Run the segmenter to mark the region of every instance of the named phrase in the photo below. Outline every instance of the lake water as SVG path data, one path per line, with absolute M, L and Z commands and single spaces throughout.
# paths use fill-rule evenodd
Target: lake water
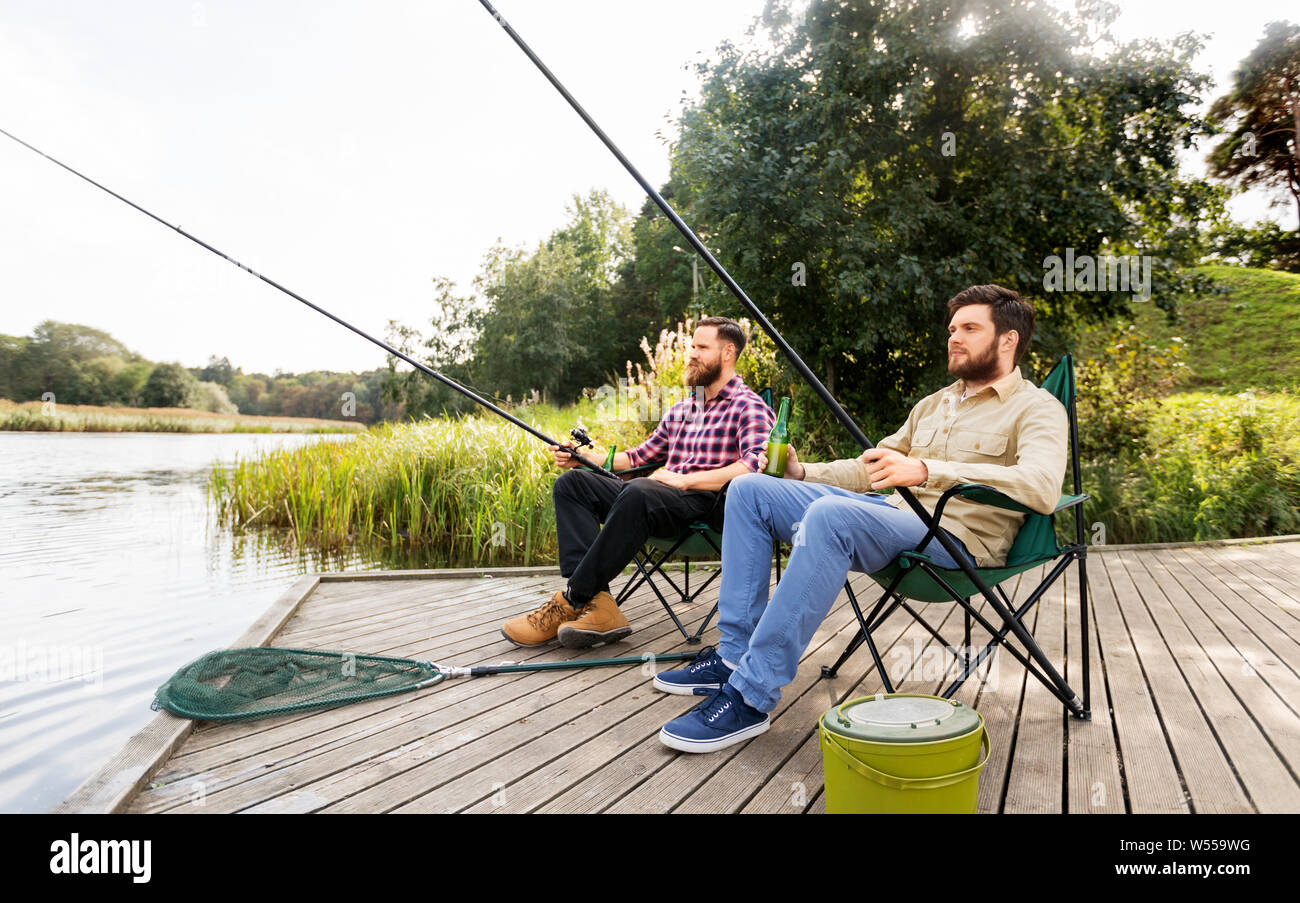
M 301 574 L 319 571 L 372 570 L 385 565 L 359 551 L 329 559 L 289 549 L 265 533 L 242 535 L 218 526 L 206 498 L 207 476 L 216 461 L 228 463 L 261 450 L 352 439 L 348 435 L 0 432 L 0 812 L 45 812 L 60 802 L 154 716 L 150 706 L 155 689 L 182 665 L 208 651 L 230 645 Z

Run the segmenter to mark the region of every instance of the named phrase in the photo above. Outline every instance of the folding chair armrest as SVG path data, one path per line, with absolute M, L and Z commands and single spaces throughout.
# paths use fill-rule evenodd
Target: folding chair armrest
M 1004 493 L 984 484 L 968 484 L 955 485 L 941 496 L 941 502 L 952 495 L 959 495 L 972 501 L 1022 513 L 1031 514 L 1037 513 L 1032 509 L 1008 496 Z
M 948 499 L 955 495 L 960 495 L 973 501 L 1027 514 L 1037 514 L 1038 512 L 1015 500 L 998 490 L 983 484 L 959 484 L 944 492 L 935 508 L 934 517 L 937 522 L 942 515 L 942 510 Z M 1052 513 L 1056 513 L 1079 504 L 1090 497 L 1086 494 L 1080 495 L 1062 495 Z
M 1078 495 L 1062 495 L 1053 511 L 1055 513 L 1071 508 L 1090 498 L 1087 493 Z

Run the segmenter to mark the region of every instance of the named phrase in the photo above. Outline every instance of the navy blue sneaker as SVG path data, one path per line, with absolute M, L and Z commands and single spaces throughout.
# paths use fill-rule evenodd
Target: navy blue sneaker
M 665 671 L 655 675 L 653 682 L 655 688 L 668 693 L 679 695 L 693 695 L 697 688 L 711 691 L 719 689 L 725 684 L 732 673 L 732 669 L 726 666 L 714 647 L 708 645 L 701 650 L 686 668 Z
M 743 742 L 768 730 L 770 719 L 768 714 L 760 712 L 746 703 L 739 692 L 729 684 L 725 684 L 706 700 L 687 714 L 671 721 L 662 728 L 659 737 L 666 746 L 685 752 L 702 753 L 715 751 Z

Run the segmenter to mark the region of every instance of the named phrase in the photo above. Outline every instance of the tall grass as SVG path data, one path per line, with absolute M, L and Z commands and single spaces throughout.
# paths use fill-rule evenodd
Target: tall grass
M 335 551 L 352 543 L 427 550 L 431 560 L 482 564 L 551 563 L 558 559 L 551 488 L 558 471 L 545 444 L 493 414 L 406 424 L 383 424 L 347 443 L 319 443 L 291 449 L 265 451 L 212 472 L 208 490 L 223 522 L 236 527 L 284 527 L 297 542 Z M 555 439 L 568 439 L 568 429 L 581 419 L 595 436 L 625 446 L 642 438 L 639 425 L 598 420 L 595 406 L 589 401 L 563 411 L 541 405 L 525 409 L 522 417 Z
M 1151 416 L 1148 447 L 1084 463 L 1084 489 L 1093 497 L 1085 506 L 1086 520 L 1103 525 L 1109 543 L 1180 541 L 1267 536 L 1300 532 L 1300 399 L 1286 394 L 1242 393 L 1234 396 L 1192 391 L 1163 398 Z

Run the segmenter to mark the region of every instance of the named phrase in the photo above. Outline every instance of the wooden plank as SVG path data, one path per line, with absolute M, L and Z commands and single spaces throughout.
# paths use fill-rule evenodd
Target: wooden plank
M 1030 678 L 1023 666 L 1000 648 L 976 673 L 981 679 L 964 687 L 954 696 L 977 710 L 984 719 L 990 742 L 989 758 L 981 774 L 977 810 L 982 813 L 995 813 L 1001 811 L 1015 750 L 1019 716 L 1026 684 Z M 1020 574 L 1011 588 L 1005 587 L 1009 599 L 1015 604 L 1041 581 L 1045 569 L 1037 568 Z M 981 599 L 978 606 L 981 615 L 996 627 L 1001 628 L 1001 621 L 986 600 Z M 972 645 L 982 645 L 992 638 L 976 623 L 973 628 Z M 1040 612 L 1035 609 L 1026 613 L 1027 626 L 1034 632 Z
M 1300 592 L 1296 588 L 1294 580 L 1282 579 L 1258 563 L 1249 553 L 1236 549 L 1223 551 L 1210 558 L 1222 571 L 1246 582 L 1261 593 L 1266 600 L 1266 606 L 1259 609 L 1273 619 L 1285 633 L 1293 637 L 1300 636 Z
M 1243 648 L 1259 649 L 1258 645 L 1238 646 L 1233 641 L 1246 643 L 1245 631 L 1236 628 L 1230 616 L 1215 624 L 1187 591 L 1185 572 L 1160 557 L 1162 553 L 1133 552 L 1134 558 L 1150 573 L 1170 603 L 1168 611 L 1178 616 L 1178 623 L 1163 631 L 1169 643 L 1189 659 L 1199 654 L 1207 665 L 1198 672 L 1204 676 L 1205 692 L 1214 696 L 1203 701 L 1237 770 L 1261 811 L 1300 812 L 1300 783 L 1295 776 L 1300 761 L 1300 720 L 1243 655 Z
M 447 684 L 433 692 L 292 718 L 199 728 L 146 769 L 174 780 L 130 803 L 131 811 L 683 811 L 820 812 L 826 808 L 815 718 L 875 675 L 868 654 L 860 650 L 833 685 L 813 678 L 817 663 L 834 661 L 856 624 L 841 601 L 824 624 L 825 642 L 807 652 L 769 732 L 747 744 L 705 757 L 674 754 L 656 740 L 659 726 L 698 701 L 651 692 L 638 669 L 500 675 L 487 684 Z M 996 656 L 1001 680 L 972 678 L 956 697 L 975 704 L 998 741 L 980 784 L 980 811 L 995 810 L 1005 794 L 1010 812 L 1025 807 L 1060 811 L 1177 811 L 1251 811 L 1252 805 L 1289 812 L 1300 791 L 1300 731 L 1294 701 L 1300 688 L 1300 541 L 1264 545 L 1240 543 L 1090 552 L 1093 722 L 1063 719 L 1060 704 L 1007 655 Z M 454 575 L 435 591 L 412 575 L 395 582 L 384 572 L 320 586 L 283 626 L 282 636 L 309 648 L 347 648 L 466 664 L 554 656 L 559 649 L 518 650 L 499 637 L 500 620 L 536 605 L 556 571 L 537 577 L 536 569 L 522 577 L 540 594 L 529 600 L 515 583 Z M 1077 580 L 1072 573 L 1039 604 L 1034 629 L 1053 663 L 1063 660 L 1072 687 L 1080 680 Z M 625 608 L 636 629 L 631 643 L 585 653 L 593 658 L 653 648 L 679 636 L 645 587 Z M 914 625 L 901 621 L 883 654 L 890 669 L 911 654 Z M 942 684 L 913 668 L 899 683 L 904 692 L 933 692 Z M 702 616 L 716 597 L 716 587 L 689 615 Z M 204 806 L 192 804 L 194 782 L 202 785 Z M 1262 803 L 1258 796 L 1281 783 L 1282 791 Z M 1044 629 L 1062 646 L 1050 650 Z M 1245 719 L 1254 735 L 1227 716 Z M 1036 584 L 1027 573 L 1019 590 Z
M 1202 554 L 1195 558 L 1198 567 L 1228 589 L 1241 602 L 1230 606 L 1237 613 L 1247 609 L 1262 618 L 1261 636 L 1274 638 L 1280 643 L 1285 642 L 1292 646 L 1300 647 L 1300 618 L 1288 613 L 1278 605 L 1278 596 L 1272 593 L 1249 573 L 1243 573 L 1241 567 L 1223 562 L 1211 556 Z
M 1253 810 L 1163 640 L 1142 597 L 1120 554 L 1102 556 L 1114 592 L 1118 609 L 1149 690 L 1150 697 L 1186 797 L 1185 805 L 1188 812 L 1248 812 Z M 1155 740 L 1143 731 L 1130 734 L 1132 725 L 1118 715 L 1121 745 L 1124 751 L 1126 773 L 1133 812 L 1149 811 L 1148 805 L 1162 806 L 1164 788 L 1158 761 L 1143 760 L 1154 752 Z M 1129 689 L 1117 680 L 1110 680 L 1111 692 L 1118 702 Z M 1137 699 L 1131 695 L 1128 701 L 1136 707 Z M 1150 746 L 1140 745 L 1149 737 Z
M 519 650 L 502 640 L 497 624 L 486 627 L 477 623 L 471 608 L 463 616 L 464 626 L 452 633 L 445 633 L 446 627 L 428 632 L 441 635 L 429 637 L 417 627 L 414 633 L 395 645 L 384 648 L 369 648 L 365 651 L 399 656 L 446 661 L 450 659 L 459 660 L 479 654 L 490 655 L 496 650 L 509 651 L 517 661 L 546 655 L 546 646 L 522 655 Z M 208 725 L 198 730 L 182 754 L 233 741 L 243 742 L 245 738 L 261 735 L 268 731 L 278 734 L 296 730 L 288 726 L 297 720 L 307 718 L 318 719 L 332 717 L 323 713 L 311 713 L 299 716 L 228 725 Z M 657 602 L 652 602 L 648 593 L 636 593 L 625 606 L 625 611 L 635 619 L 637 611 L 656 612 L 660 610 Z M 339 709 L 344 714 L 334 716 L 346 720 L 349 710 Z M 497 661 L 507 656 L 499 654 L 487 661 Z M 471 660 L 461 664 L 479 664 L 480 660 Z M 314 719 L 313 725 L 323 723 Z M 265 743 L 260 739 L 251 742 Z
M 602 669 L 574 672 L 549 680 L 531 680 L 537 686 L 515 706 L 476 705 L 474 712 L 465 712 L 453 736 L 450 730 L 378 774 L 347 772 L 319 785 L 320 792 L 338 801 L 319 811 L 332 812 L 390 811 L 425 796 L 468 773 L 478 774 L 481 770 L 562 724 L 588 715 L 621 694 L 644 688 L 647 679 L 636 667 L 617 671 Z M 436 795 L 419 804 L 437 808 Z M 678 697 L 676 704 L 686 708 L 692 700 Z M 597 695 L 583 692 L 597 687 Z M 666 622 L 666 630 L 675 630 L 670 622 Z
M 600 732 L 583 741 L 579 747 L 564 750 L 560 737 L 547 735 L 534 742 L 537 748 L 547 750 L 552 756 L 551 760 L 532 770 L 516 758 L 510 762 L 511 777 L 502 790 L 468 808 L 468 812 L 531 812 L 558 794 L 602 770 L 625 750 L 655 734 L 664 723 L 682 713 L 683 699 L 649 689 L 643 683 L 627 695 L 634 699 L 646 691 L 651 698 L 632 714 L 617 713 L 611 706 L 601 706 L 601 720 L 604 724 Z M 437 805 L 449 806 L 448 787 L 438 790 Z M 527 750 L 531 761 L 536 759 L 535 750 Z M 689 697 L 687 708 L 699 701 Z M 680 667 L 676 664 L 668 664 L 659 669 Z
M 1128 592 L 1120 591 L 1122 596 L 1136 596 L 1138 600 L 1126 607 L 1125 614 L 1152 688 L 1196 812 L 1234 812 L 1255 811 L 1255 802 L 1248 799 L 1221 745 L 1222 736 L 1212 721 L 1217 714 L 1232 715 L 1222 705 L 1203 710 L 1201 706 L 1213 703 L 1203 652 L 1180 628 L 1164 594 L 1139 562 L 1131 560 L 1132 552 L 1121 552 L 1106 558 L 1114 582 L 1122 571 L 1130 582 Z
M 1291 557 L 1278 553 L 1278 547 L 1240 547 L 1228 549 L 1215 550 L 1223 560 L 1243 563 L 1265 578 L 1292 604 L 1300 600 L 1300 592 L 1296 587 L 1296 582 L 1300 575 L 1300 564 Z
M 414 630 L 423 630 L 429 639 L 451 633 L 470 625 L 482 627 L 495 621 L 498 629 L 504 620 L 535 609 L 554 593 L 554 585 L 530 584 L 516 586 L 505 586 L 469 591 L 448 601 L 448 605 L 423 605 L 416 609 L 400 608 L 387 617 L 381 611 L 363 621 L 351 620 L 337 625 L 317 624 L 301 626 L 294 623 L 276 639 L 277 645 L 317 648 L 333 647 L 378 652 L 392 645 L 385 638 L 407 634 Z
M 1252 594 L 1260 603 L 1266 603 L 1267 599 L 1251 588 L 1237 581 L 1238 590 L 1229 585 L 1221 569 L 1210 570 L 1196 556 L 1173 552 L 1168 560 L 1185 572 L 1188 585 L 1198 584 L 1214 601 L 1206 600 L 1206 613 L 1213 620 L 1227 619 L 1239 624 L 1250 634 L 1246 643 L 1256 643 L 1261 649 L 1246 649 L 1247 663 L 1258 670 L 1270 684 L 1277 687 L 1283 699 L 1300 699 L 1300 688 L 1291 683 L 1291 678 L 1300 677 L 1300 641 L 1288 635 L 1249 602 L 1246 594 Z M 1276 673 L 1280 669 L 1285 669 L 1290 675 Z M 1192 591 L 1194 596 L 1201 597 L 1200 592 Z
M 1094 585 L 1107 581 L 1104 574 L 1099 582 L 1095 574 L 1089 573 L 1087 582 L 1088 594 L 1088 648 L 1091 721 L 1066 716 L 1067 746 L 1066 776 L 1067 784 L 1066 810 L 1070 813 L 1125 813 L 1119 754 L 1100 654 L 1100 642 L 1095 621 Z M 1070 686 L 1083 695 L 1083 654 L 1081 633 L 1079 563 L 1075 562 L 1065 576 L 1066 667 L 1065 676 Z M 1173 787 L 1177 788 L 1176 774 Z
M 1087 786 L 1089 809 L 1096 798 L 1109 808 L 1117 798 L 1132 813 L 1188 813 L 1191 808 L 1143 666 L 1123 615 L 1123 608 L 1141 604 L 1124 593 L 1132 591 L 1124 573 L 1119 594 L 1101 557 L 1092 557 L 1089 570 L 1091 609 L 1097 640 L 1097 669 L 1107 689 L 1104 698 L 1094 693 L 1094 713 L 1108 700 L 1118 744 L 1119 781 L 1096 787 L 1095 782 Z
M 137 792 L 168 759 L 173 751 L 181 745 L 192 730 L 193 722 L 162 711 L 130 739 L 124 747 L 52 811 L 58 812 L 111 813 L 122 811 Z M 235 642 L 231 648 L 260 646 L 271 638 L 319 583 L 317 575 L 306 575 L 296 580 Z
M 1025 682 L 1016 734 L 1016 744 L 1008 776 L 1003 811 L 1011 813 L 1058 813 L 1063 811 L 1063 790 L 1064 707 L 1037 678 L 1028 677 Z M 1042 596 L 1036 606 L 1038 614 L 1032 633 L 1049 662 L 1059 668 L 1063 667 L 1064 587 L 1059 579 Z M 1046 573 L 1030 584 L 1037 587 Z
M 805 811 L 811 799 L 824 788 L 823 760 L 817 733 L 815 730 L 799 747 L 796 751 L 741 809 L 741 813 L 787 814 Z

